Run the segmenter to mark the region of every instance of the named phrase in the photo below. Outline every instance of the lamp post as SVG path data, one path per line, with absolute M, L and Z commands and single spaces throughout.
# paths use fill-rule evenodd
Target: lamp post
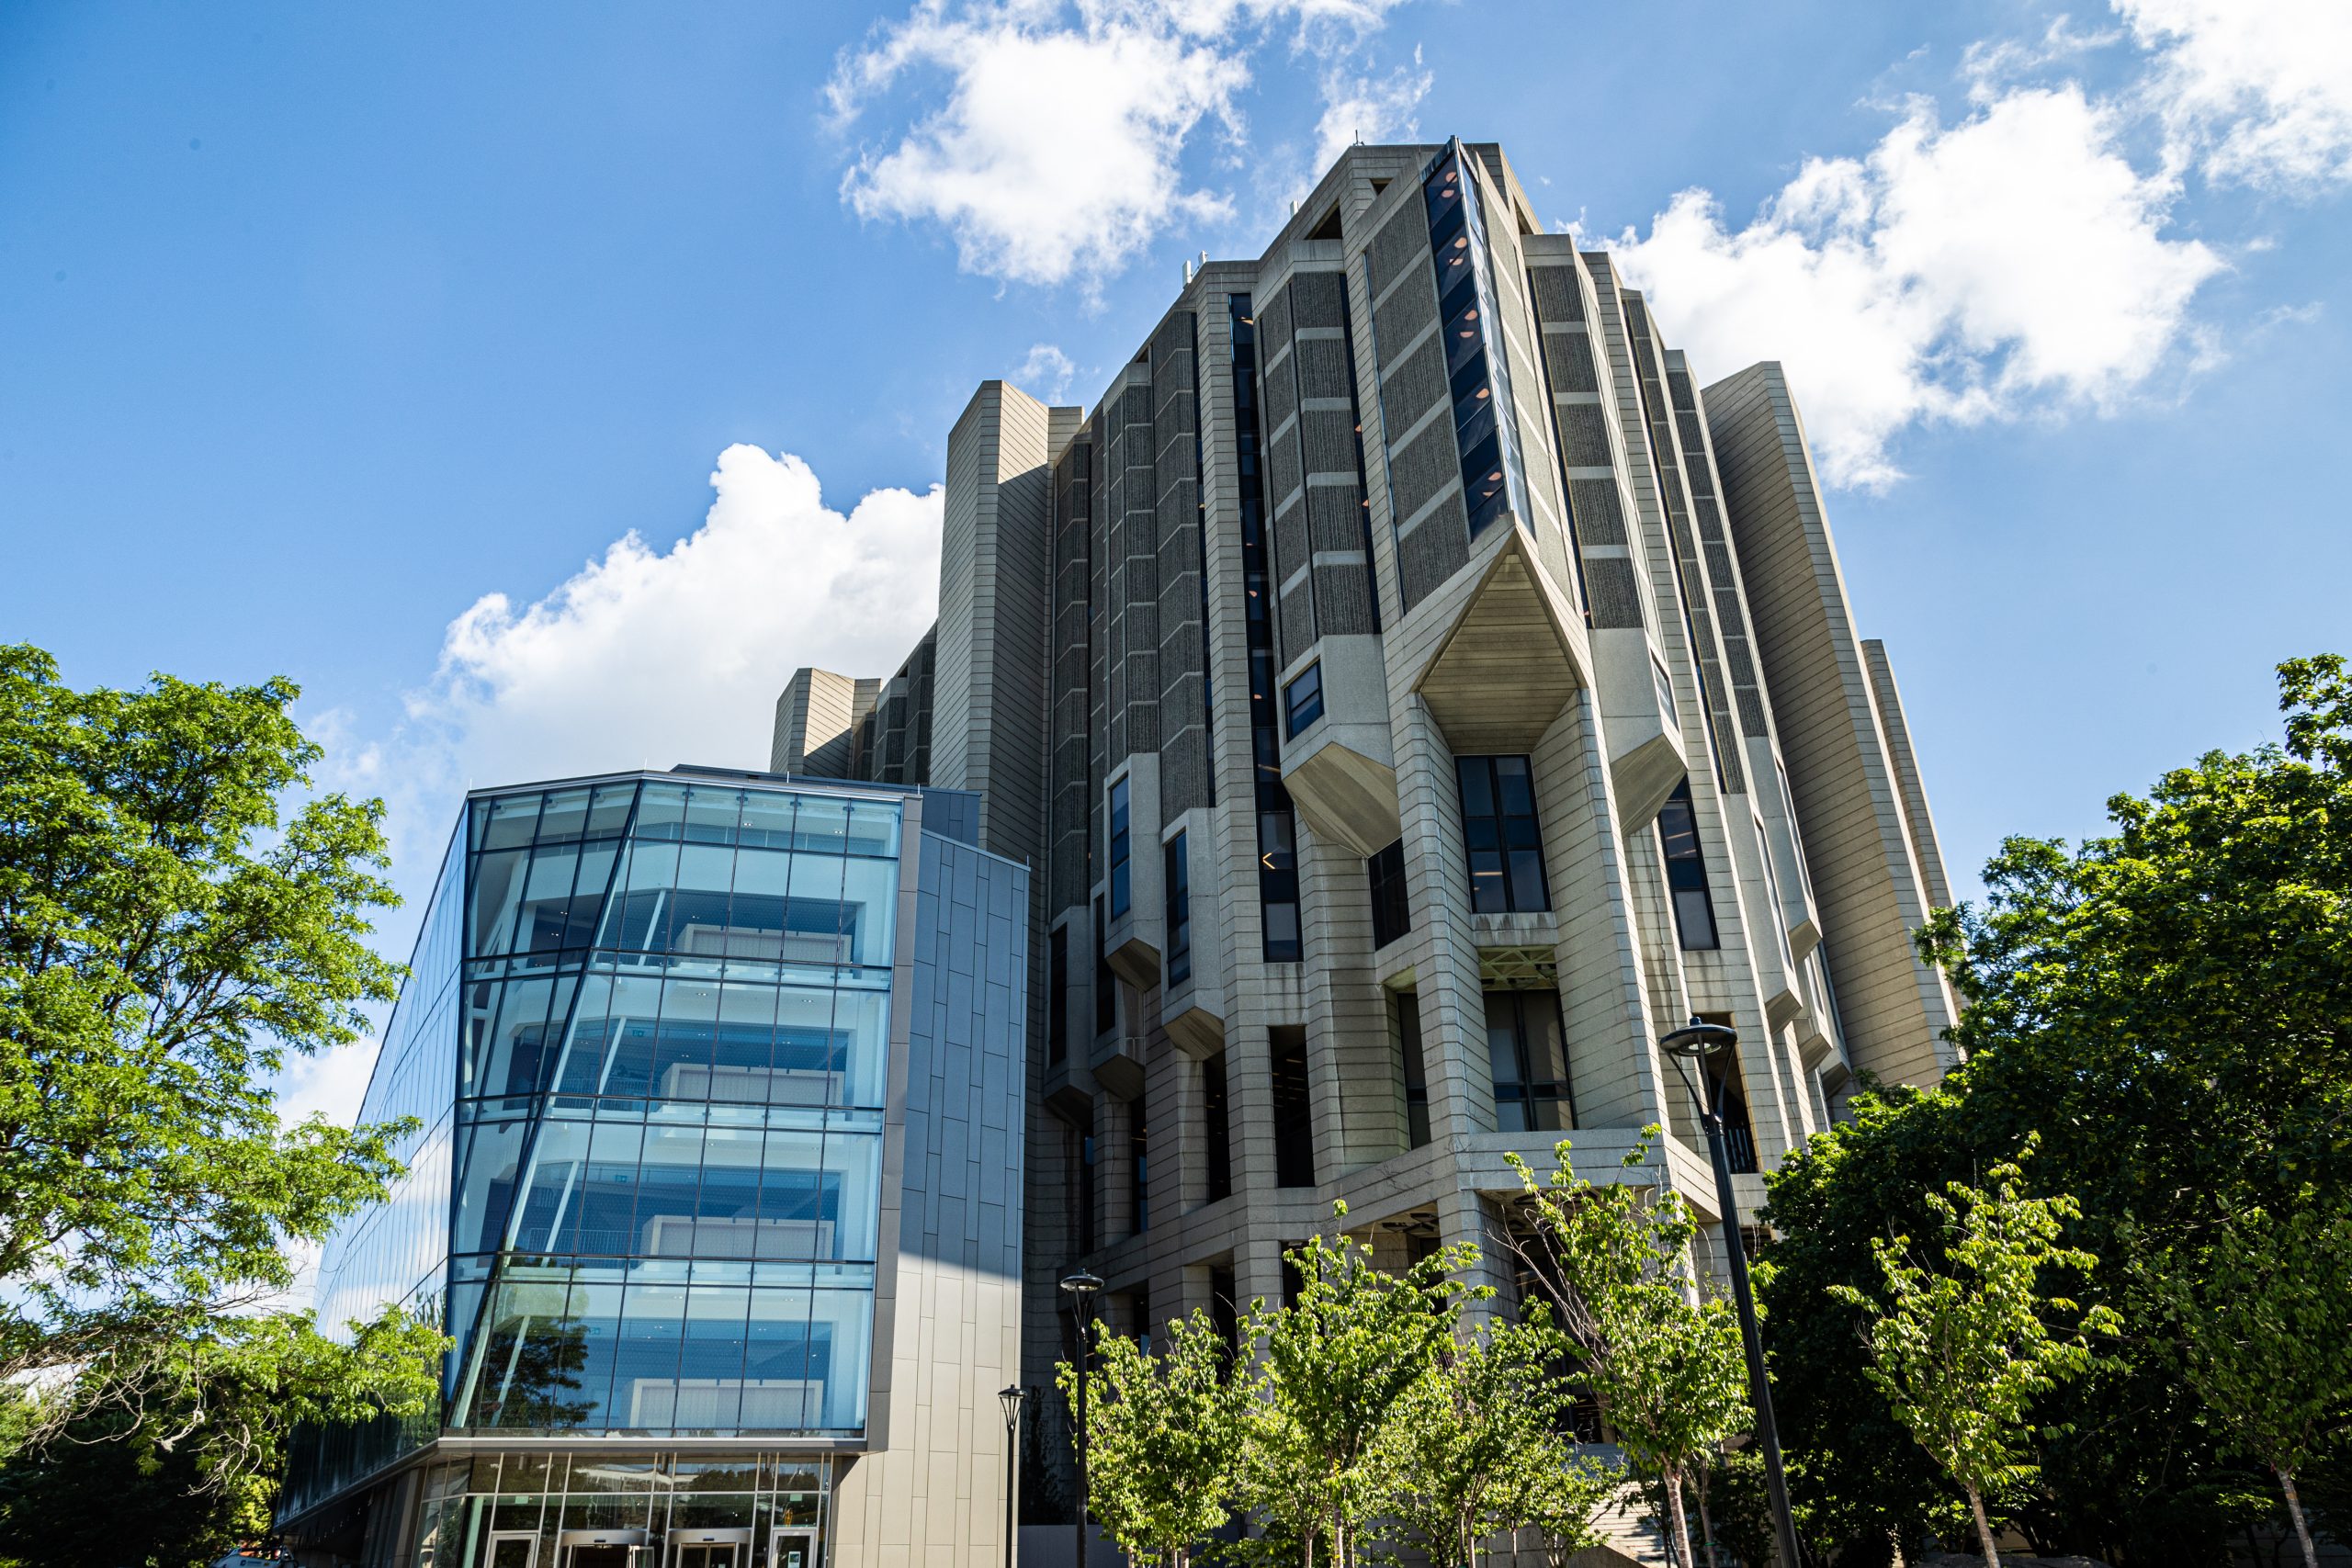
M 1088 1444 L 1087 1423 L 1089 1376 L 1091 1350 L 1088 1332 L 1092 1321 L 1094 1297 L 1105 1287 L 1102 1280 L 1083 1269 L 1060 1280 L 1059 1288 L 1071 1298 L 1073 1318 L 1077 1326 L 1078 1403 L 1076 1416 L 1076 1451 L 1078 1491 L 1076 1518 L 1077 1568 L 1084 1568 L 1088 1559 Z
M 1014 1568 L 1017 1529 L 1015 1509 L 1019 1429 L 1022 1407 L 1027 1390 L 1013 1383 L 1000 1391 L 999 1397 L 1005 1419 L 1007 1437 L 1007 1461 L 1005 1568 Z
M 1658 1043 L 1672 1059 L 1696 1107 L 1708 1139 L 1734 1293 L 1741 1326 L 1779 1550 L 1782 1568 L 1801 1568 L 1758 1325 L 1753 1302 L 1721 1110 L 1737 1033 L 1727 1026 L 1704 1022 L 1694 1015 L 1686 1027 L 1668 1034 Z M 1714 1090 L 1713 1099 L 1703 1095 L 1684 1064 L 1694 1063 Z M 1710 1063 L 1721 1063 L 1721 1071 L 1711 1070 Z

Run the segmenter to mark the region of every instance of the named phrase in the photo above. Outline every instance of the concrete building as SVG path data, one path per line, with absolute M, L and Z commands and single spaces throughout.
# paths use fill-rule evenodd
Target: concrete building
M 1454 144 L 1350 148 L 1259 259 L 1204 262 L 1089 409 L 1047 407 L 1005 382 L 983 383 L 949 436 L 939 622 L 888 680 L 801 670 L 779 701 L 774 766 L 792 773 L 977 791 L 982 847 L 1031 867 L 1022 1381 L 1045 1387 L 1070 1339 L 1054 1281 L 1081 1263 L 1105 1278 L 1120 1327 L 1284 1294 L 1282 1252 L 1350 1205 L 1346 1224 L 1399 1260 L 1503 1224 L 1511 1151 L 1543 1165 L 1566 1134 L 1580 1169 L 1607 1179 L 1646 1123 L 1667 1128 L 1653 1166 L 1705 1213 L 1715 1208 L 1703 1144 L 1657 1038 L 1695 1013 L 1738 1029 L 1736 1159 L 1753 1206 L 1764 1170 L 1835 1116 L 1856 1072 L 1925 1084 L 1951 1066 L 1952 997 L 1911 952 L 1911 931 L 1950 894 L 1885 649 L 1857 636 L 1798 414 L 1778 365 L 1762 363 L 1706 387 L 1609 261 L 1545 229 L 1498 147 Z
M 1008 1461 L 997 1392 L 1018 1370 L 1029 870 L 978 848 L 982 801 L 967 794 L 686 768 L 476 792 L 455 831 L 365 1100 L 363 1121 L 415 1118 L 397 1190 L 336 1233 L 321 1266 L 318 1316 L 334 1326 L 401 1304 L 450 1336 L 439 1417 L 299 1434 L 278 1526 L 305 1568 L 814 1568 L 815 1564 L 995 1563 L 1004 1552 L 1000 1493 Z M 829 713 L 830 688 L 795 712 Z

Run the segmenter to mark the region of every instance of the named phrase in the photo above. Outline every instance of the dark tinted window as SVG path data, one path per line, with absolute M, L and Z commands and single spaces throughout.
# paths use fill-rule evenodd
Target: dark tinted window
M 1226 1055 L 1220 1052 L 1203 1064 L 1203 1100 L 1204 1122 L 1207 1201 L 1215 1201 L 1232 1196 L 1230 1127 Z
M 1272 1056 L 1272 1102 L 1278 1187 L 1310 1187 L 1316 1184 L 1312 1111 L 1304 1029 L 1280 1026 L 1271 1031 Z
M 1109 913 L 1114 919 L 1126 915 L 1130 908 L 1130 814 L 1128 780 L 1123 779 L 1112 784 L 1109 793 L 1109 844 L 1108 852 Z
M 1419 1147 L 1430 1140 L 1425 1060 L 1423 1051 L 1419 999 L 1416 990 L 1394 994 L 1390 1005 L 1399 1055 L 1399 1071 L 1406 1111 L 1408 1146 Z
M 1557 993 L 1550 990 L 1491 990 L 1484 994 L 1489 1055 L 1498 1132 L 1560 1131 L 1574 1126 Z
M 1457 774 L 1462 791 L 1464 840 L 1470 865 L 1475 912 L 1542 911 L 1550 908 L 1529 760 L 1525 756 L 1458 757 Z
M 1412 926 L 1404 864 L 1402 839 L 1369 858 L 1366 863 L 1371 896 L 1374 942 L 1376 949 L 1385 946 L 1408 932 Z
M 1679 943 L 1684 950 L 1711 950 L 1720 946 L 1689 783 L 1686 777 L 1659 812 L 1658 823 Z
M 1163 846 L 1168 985 L 1174 986 L 1188 981 L 1192 974 L 1188 856 L 1186 851 L 1187 833 L 1180 831 Z
M 1284 706 L 1288 737 L 1294 738 L 1318 720 L 1324 713 L 1324 701 L 1318 663 L 1311 664 L 1284 688 Z

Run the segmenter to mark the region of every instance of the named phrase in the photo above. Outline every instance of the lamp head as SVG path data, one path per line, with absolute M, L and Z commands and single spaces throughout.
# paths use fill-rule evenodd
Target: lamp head
M 1668 1033 L 1659 1041 L 1660 1046 L 1671 1055 L 1699 1063 L 1729 1052 L 1737 1043 L 1736 1032 L 1726 1025 L 1706 1022 L 1694 1015 L 1685 1027 Z
M 1081 1269 L 1059 1281 L 1059 1288 L 1072 1296 L 1079 1306 L 1083 1309 L 1096 1294 L 1105 1288 L 1103 1280 Z
M 1027 1392 L 1022 1385 L 1014 1384 L 1001 1390 L 999 1395 L 1008 1427 L 1016 1422 Z

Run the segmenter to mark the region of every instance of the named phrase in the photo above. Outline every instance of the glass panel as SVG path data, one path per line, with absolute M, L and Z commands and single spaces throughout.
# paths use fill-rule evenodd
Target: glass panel
M 704 1132 L 702 1126 L 657 1124 L 645 1128 L 632 1251 L 650 1257 L 692 1257 Z
M 475 1124 L 467 1131 L 467 1149 L 455 1203 L 454 1251 L 460 1254 L 495 1252 L 501 1244 L 530 1123 L 521 1121 L 499 1121 Z
M 526 852 L 510 850 L 476 856 L 472 867 L 473 886 L 469 915 L 467 953 L 472 957 L 501 955 L 510 951 L 514 912 L 519 900 L 521 875 Z
M 682 836 L 686 794 L 684 786 L 671 784 L 649 783 L 642 787 L 632 838 L 643 840 L 673 840 Z
M 863 802 L 852 804 L 846 844 L 847 852 L 853 855 L 894 856 L 899 852 L 900 812 L 896 806 Z
M 829 1251 L 820 1227 L 818 1257 L 842 1260 L 873 1261 L 877 1259 L 876 1230 L 878 1208 L 881 1139 L 869 1134 L 843 1134 L 836 1133 L 826 1137 L 823 1203 L 828 1212 L 823 1217 L 834 1226 Z
M 522 1213 L 515 1229 L 517 1251 L 525 1253 L 569 1252 L 573 1249 L 581 1183 L 588 1151 L 589 1123 L 557 1111 L 539 1127 L 522 1202 Z
M 733 1429 L 739 1425 L 746 1349 L 744 1334 L 751 1293 L 748 1290 L 696 1287 L 688 1293 L 675 1400 L 671 1425 L 679 1430 Z
M 832 965 L 846 961 L 850 944 L 844 941 L 842 907 L 844 860 L 830 855 L 795 854 L 790 874 L 790 896 L 786 908 L 782 954 L 786 963 Z M 808 815 L 804 808 L 800 819 L 805 825 Z
M 590 792 L 586 786 L 553 792 L 546 795 L 537 828 L 537 840 L 542 843 L 576 839 L 582 835 L 588 814 Z
M 893 962 L 893 938 L 899 886 L 899 866 L 896 861 L 851 859 L 844 863 L 842 924 L 849 935 L 846 961 L 864 965 L 883 966 Z
M 798 802 L 794 829 L 794 848 L 823 853 L 842 853 L 846 837 L 848 810 L 847 803 L 837 799 L 804 797 Z
M 531 840 L 542 797 L 536 793 L 503 796 L 487 803 L 486 820 L 481 833 L 478 847 L 483 851 L 506 850 L 527 845 Z M 477 803 L 478 820 L 482 820 L 483 803 Z
M 597 786 L 584 829 L 589 837 L 604 837 L 619 833 L 625 826 L 635 795 L 635 784 L 612 784 Z
M 831 1072 L 842 1075 L 833 1082 L 835 1104 L 877 1108 L 886 1104 L 888 1031 L 888 1000 L 887 993 L 843 991 L 834 996 L 829 1032 L 824 1039 Z M 785 1060 L 785 1009 L 779 1008 L 778 1060 Z M 787 1003 L 795 993 L 786 992 Z
M 743 791 L 696 784 L 690 792 L 685 813 L 684 837 L 692 842 L 732 845 L 741 811 Z
M 812 1359 L 810 1314 L 814 1292 L 757 1289 L 750 1293 L 741 1419 L 745 1429 L 804 1429 L 823 1424 L 826 1376 L 831 1369 L 831 1324 L 819 1355 Z
M 741 844 L 748 847 L 765 847 L 782 850 L 790 848 L 795 799 L 787 795 L 754 790 L 746 792 L 739 837 Z
M 599 1121 L 592 1127 L 586 1170 L 582 1190 L 576 1247 L 582 1254 L 627 1257 L 639 1251 L 635 1216 L 644 1126 L 634 1120 Z
M 708 1100 L 719 988 L 716 981 L 695 979 L 672 979 L 664 987 L 659 1032 L 652 1062 L 653 1093 L 662 1099 Z
M 610 1404 L 614 1425 L 629 1428 L 671 1428 L 677 1412 L 679 1360 L 684 1329 L 685 1287 L 639 1284 L 628 1288 L 614 1348 L 614 1382 Z

